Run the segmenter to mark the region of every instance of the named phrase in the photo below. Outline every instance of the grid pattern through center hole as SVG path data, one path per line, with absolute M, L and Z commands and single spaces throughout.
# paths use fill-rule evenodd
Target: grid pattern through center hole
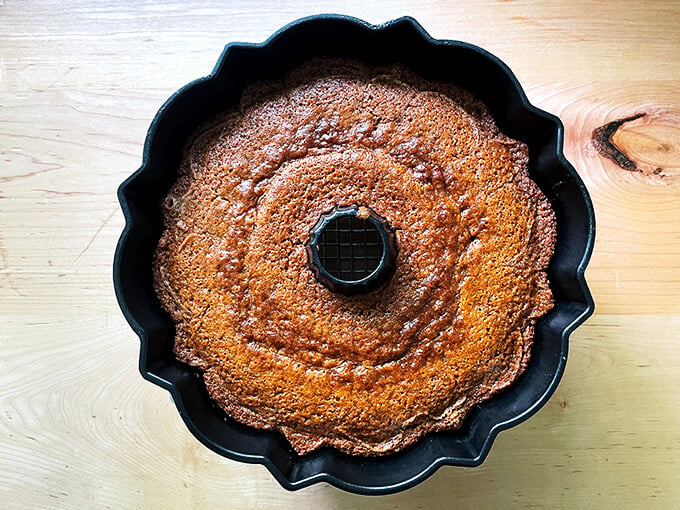
M 320 235 L 317 247 L 320 260 L 327 272 L 336 278 L 345 281 L 358 281 L 372 274 L 378 267 L 383 254 L 383 245 L 379 232 L 372 223 L 352 216 L 344 216 L 331 221 L 324 229 Z

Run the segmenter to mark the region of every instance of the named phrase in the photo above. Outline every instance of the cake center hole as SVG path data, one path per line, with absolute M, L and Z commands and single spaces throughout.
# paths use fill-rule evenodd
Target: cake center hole
M 327 272 L 336 278 L 346 281 L 356 281 L 364 279 L 370 275 L 379 267 L 384 248 L 380 234 L 375 226 L 369 221 L 352 216 L 342 216 L 328 223 L 318 238 L 317 248 L 320 261 Z

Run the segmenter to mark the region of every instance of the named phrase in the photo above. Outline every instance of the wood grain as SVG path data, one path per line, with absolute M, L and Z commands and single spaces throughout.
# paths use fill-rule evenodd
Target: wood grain
M 0 499 L 2 508 L 418 508 L 676 508 L 680 499 L 680 172 L 680 6 L 676 1 L 546 2 L 535 0 L 449 3 L 443 0 L 369 2 L 304 0 L 293 5 L 275 1 L 25 2 L 0 1 Z M 155 111 L 175 89 L 210 71 L 224 44 L 232 40 L 261 41 L 290 20 L 320 12 L 343 12 L 377 23 L 406 14 L 414 15 L 434 37 L 466 40 L 494 52 L 512 68 L 534 104 L 560 116 L 565 125 L 565 153 L 587 184 L 597 212 L 597 241 L 587 276 L 597 304 L 597 314 L 573 334 L 567 370 L 555 396 L 535 417 L 499 437 L 485 463 L 477 469 L 443 468 L 426 482 L 400 495 L 369 498 L 351 495 L 321 484 L 292 494 L 282 490 L 262 466 L 231 462 L 202 447 L 187 430 L 166 392 L 144 381 L 137 373 L 138 341 L 118 310 L 111 282 L 111 257 L 124 222 L 114 194 L 119 183 L 140 165 L 144 136 Z M 598 153 L 591 136 L 598 127 L 640 113 L 646 115 L 621 126 L 611 138 L 639 170 L 626 170 Z

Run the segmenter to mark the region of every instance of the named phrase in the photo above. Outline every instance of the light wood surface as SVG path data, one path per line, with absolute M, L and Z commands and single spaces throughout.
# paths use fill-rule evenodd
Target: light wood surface
M 303 0 L 294 4 L 280 1 L 134 2 L 106 0 L 75 2 L 0 0 L 0 507 L 5 508 L 463 508 L 676 508 L 680 507 L 680 69 L 680 3 L 671 1 L 553 2 L 530 1 L 450 2 L 439 0 L 373 2 Z M 210 72 L 224 44 L 232 40 L 261 41 L 288 21 L 318 12 L 344 12 L 377 24 L 405 14 L 415 16 L 434 37 L 464 40 L 481 46 L 500 57 L 514 70 L 533 104 L 559 115 L 566 126 L 566 153 L 590 190 L 597 215 L 597 242 L 587 274 L 598 312 L 573 334 L 566 373 L 553 399 L 529 421 L 500 435 L 484 465 L 474 469 L 444 467 L 418 487 L 397 495 L 370 498 L 351 495 L 322 484 L 292 494 L 283 490 L 262 466 L 242 464 L 222 458 L 200 445 L 183 425 L 167 393 L 142 379 L 137 373 L 138 340 L 121 315 L 112 288 L 111 269 L 114 247 L 124 223 L 114 192 L 119 183 L 140 165 L 144 135 L 155 112 L 171 93 L 189 81 Z M 640 169 L 627 171 L 600 155 L 591 141 L 591 132 L 607 123 L 639 113 L 647 115 L 622 125 L 611 139 Z

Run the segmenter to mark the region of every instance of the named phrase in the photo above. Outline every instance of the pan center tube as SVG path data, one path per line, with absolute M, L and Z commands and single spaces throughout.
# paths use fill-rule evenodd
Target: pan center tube
M 322 215 L 311 230 L 306 246 L 309 267 L 314 274 L 317 281 L 328 287 L 331 291 L 349 295 L 368 293 L 382 286 L 394 273 L 398 251 L 395 232 L 385 219 L 367 206 L 352 205 L 347 207 L 337 207 L 327 213 Z

